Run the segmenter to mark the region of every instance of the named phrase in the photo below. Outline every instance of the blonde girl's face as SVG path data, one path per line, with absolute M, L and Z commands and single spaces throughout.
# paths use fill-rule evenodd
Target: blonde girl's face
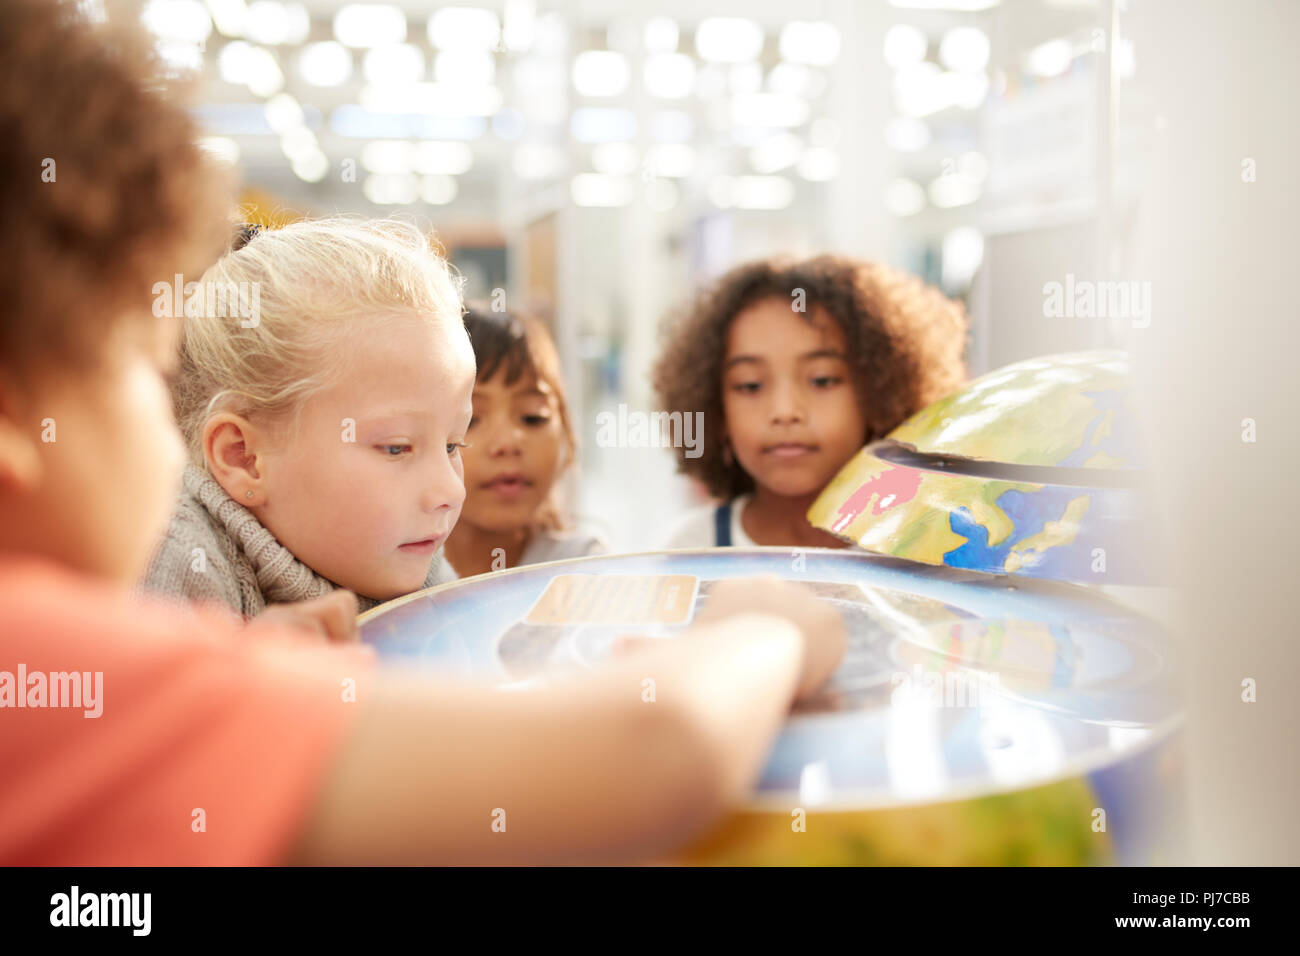
M 505 371 L 498 371 L 490 380 L 477 382 L 473 391 L 473 417 L 468 434 L 470 447 L 464 453 L 466 499 L 462 520 L 482 529 L 499 533 L 527 526 L 547 499 L 563 465 L 564 437 L 557 396 L 548 384 L 528 374 L 512 385 L 507 385 Z
M 800 497 L 818 493 L 864 443 L 868 426 L 856 396 L 842 330 L 824 309 L 815 305 L 807 314 L 795 312 L 787 299 L 771 298 L 757 302 L 738 313 L 730 326 L 723 372 L 723 398 L 726 431 L 737 463 L 754 478 L 756 485 L 780 496 Z
M 332 582 L 368 597 L 385 600 L 422 588 L 433 560 L 458 519 L 465 495 L 461 452 L 470 420 L 475 368 L 470 342 L 458 319 L 430 321 L 422 317 L 396 317 L 365 325 L 336 346 L 345 362 L 342 375 L 303 404 L 296 422 L 285 422 L 257 464 L 264 472 L 264 503 L 253 509 L 260 521 L 298 558 Z

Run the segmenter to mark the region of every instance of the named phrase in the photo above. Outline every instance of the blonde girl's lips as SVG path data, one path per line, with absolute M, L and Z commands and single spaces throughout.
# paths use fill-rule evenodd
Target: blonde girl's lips
M 413 542 L 406 543 L 399 546 L 399 550 L 406 554 L 425 555 L 430 555 L 434 554 L 446 535 L 438 535 L 433 537 Z

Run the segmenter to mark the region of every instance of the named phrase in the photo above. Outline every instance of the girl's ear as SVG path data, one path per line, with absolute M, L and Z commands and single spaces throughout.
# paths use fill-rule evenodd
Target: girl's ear
M 208 469 L 227 494 L 244 506 L 251 508 L 266 503 L 265 474 L 260 462 L 261 435 L 255 426 L 242 416 L 229 413 L 220 413 L 207 420 L 203 433 L 203 452 Z

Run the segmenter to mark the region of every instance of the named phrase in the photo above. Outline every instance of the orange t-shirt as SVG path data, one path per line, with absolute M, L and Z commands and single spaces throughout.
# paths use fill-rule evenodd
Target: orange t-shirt
M 215 612 L 146 604 L 126 591 L 80 577 L 46 562 L 0 557 L 0 865 L 255 865 L 282 862 L 300 831 L 330 759 L 353 715 L 355 695 L 347 693 L 374 664 L 366 648 L 321 645 L 292 637 L 243 635 L 236 621 Z

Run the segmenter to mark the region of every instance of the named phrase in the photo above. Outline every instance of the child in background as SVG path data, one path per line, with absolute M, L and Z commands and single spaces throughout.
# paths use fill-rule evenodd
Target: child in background
M 220 246 L 210 227 L 224 217 L 225 198 L 201 156 L 193 117 L 159 88 L 162 66 L 139 27 L 86 22 L 81 5 L 57 0 L 9 0 L 0 6 L 0 216 L 23 226 L 0 237 L 0 536 L 0 865 L 484 863 L 634 860 L 655 857 L 697 833 L 751 788 L 793 699 L 823 683 L 843 653 L 844 631 L 835 612 L 792 584 L 734 581 L 719 587 L 691 633 L 555 684 L 513 694 L 381 664 L 355 647 L 299 642 L 278 631 L 249 642 L 228 615 L 141 602 L 129 591 L 167 525 L 185 455 L 164 382 L 176 362 L 179 321 L 150 314 L 153 283 L 203 270 Z M 265 492 L 262 457 L 252 469 L 245 451 L 214 456 L 257 496 Z M 372 591 L 415 579 L 422 559 L 385 555 Z M 440 356 L 462 363 L 466 419 L 472 370 L 450 321 L 438 327 Z M 435 329 L 408 316 L 371 330 L 422 346 Z M 446 516 L 452 496 L 430 494 L 412 514 Z M 643 676 L 654 673 L 661 692 L 654 707 L 641 701 Z M 30 678 L 47 673 L 84 677 L 51 684 L 38 696 Z M 419 480 L 440 486 L 453 449 Z M 385 426 L 367 440 L 420 442 Z M 491 826 L 495 807 L 509 809 L 508 832 Z M 42 179 L 45 158 L 57 156 L 57 180 Z M 29 687 L 16 687 L 14 666 L 27 669 Z M 393 527 L 397 538 L 438 529 Z M 402 455 L 384 465 L 422 469 Z M 442 414 L 422 400 L 416 416 Z
M 469 446 L 463 452 L 466 497 L 459 521 L 446 546 L 447 557 L 458 574 L 467 576 L 504 568 L 602 553 L 608 550 L 597 536 L 563 531 L 565 524 L 556 496 L 558 480 L 575 460 L 576 441 L 568 413 L 558 355 L 546 328 L 533 317 L 470 307 L 464 319 L 478 368 L 473 395 L 474 415 L 468 432 Z
M 442 543 L 456 521 L 464 495 L 460 455 L 468 423 L 475 362 L 461 322 L 461 300 L 448 268 L 416 227 L 398 222 L 329 219 L 301 222 L 253 235 L 206 271 L 198 289 L 224 291 L 184 318 L 181 371 L 172 391 L 189 458 L 177 511 L 144 583 L 149 590 L 176 597 L 215 600 L 250 618 L 272 605 L 319 600 L 341 586 L 361 596 L 361 608 L 455 577 L 441 556 Z M 258 314 L 230 307 L 240 289 Z
M 758 261 L 735 268 L 701 296 L 671 329 L 653 375 L 663 409 L 704 414 L 703 453 L 693 459 L 678 449 L 678 470 L 700 481 L 722 505 L 698 508 L 679 520 L 663 546 L 676 549 L 727 546 L 846 547 L 844 541 L 807 523 L 806 512 L 826 485 L 865 443 L 882 437 L 909 416 L 952 390 L 963 381 L 966 321 L 963 308 L 919 280 L 884 266 L 831 255 L 800 262 Z

